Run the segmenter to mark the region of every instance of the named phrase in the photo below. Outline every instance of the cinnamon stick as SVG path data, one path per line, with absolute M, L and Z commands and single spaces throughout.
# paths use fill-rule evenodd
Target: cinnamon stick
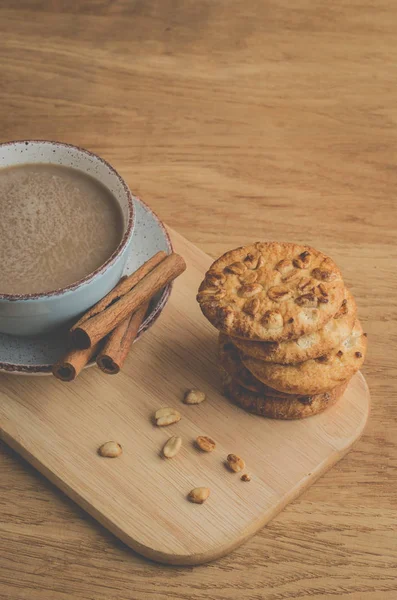
M 117 374 L 121 369 L 127 356 L 131 346 L 137 335 L 140 326 L 144 319 L 149 306 L 149 301 L 139 308 L 136 312 L 129 316 L 110 334 L 104 347 L 98 355 L 96 361 L 99 368 L 106 374 Z
M 73 331 L 86 321 L 100 313 L 104 310 L 111 304 L 115 302 L 133 288 L 139 281 L 162 261 L 167 257 L 167 253 L 163 251 L 159 251 L 132 274 L 127 277 L 122 277 L 117 285 L 103 298 L 83 315 L 77 323 L 73 325 L 70 331 L 73 335 Z
M 69 352 L 52 367 L 52 372 L 54 376 L 62 381 L 67 382 L 73 381 L 79 374 L 85 366 L 96 353 L 100 345 L 99 343 L 87 349 L 73 349 Z
M 145 303 L 167 284 L 173 280 L 186 269 L 186 264 L 182 257 L 174 252 L 161 262 L 142 279 L 137 283 L 133 289 L 99 313 L 88 318 L 77 326 L 73 328 L 73 340 L 76 347 L 81 348 L 88 348 L 94 345 L 127 318 L 128 315 L 135 312 L 141 305 Z

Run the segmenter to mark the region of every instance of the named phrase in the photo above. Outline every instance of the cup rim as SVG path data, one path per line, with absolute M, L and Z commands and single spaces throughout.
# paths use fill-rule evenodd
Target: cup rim
M 77 289 L 93 280 L 98 275 L 106 270 L 122 253 L 129 242 L 133 232 L 135 220 L 135 214 L 132 194 L 127 184 L 115 168 L 107 161 L 95 153 L 76 145 L 51 140 L 37 139 L 23 139 L 0 143 L 0 150 L 5 147 L 17 144 L 47 144 L 76 150 L 96 159 L 116 176 L 123 188 L 126 194 L 128 206 L 128 220 L 125 232 L 118 246 L 107 260 L 95 270 L 83 278 L 65 287 L 43 292 L 23 294 L 8 294 L 0 293 L 0 300 L 16 301 L 21 300 L 31 300 L 59 296 Z

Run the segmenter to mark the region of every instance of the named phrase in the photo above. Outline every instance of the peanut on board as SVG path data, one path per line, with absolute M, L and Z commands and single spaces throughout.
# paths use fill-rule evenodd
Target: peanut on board
M 188 497 L 189 500 L 194 503 L 201 504 L 205 502 L 209 496 L 210 492 L 209 488 L 203 487 L 198 487 L 193 489 L 189 492 Z
M 193 404 L 198 404 L 202 402 L 206 399 L 206 397 L 205 393 L 197 389 L 191 389 L 186 392 L 184 399 L 184 403 L 192 405 Z
M 207 436 L 198 436 L 196 439 L 196 443 L 198 447 L 202 450 L 206 452 L 212 452 L 215 448 L 216 446 L 215 441 Z
M 177 422 L 182 418 L 178 410 L 172 408 L 166 407 L 160 409 L 156 411 L 155 415 L 156 424 L 159 426 L 166 426 Z
M 182 445 L 182 438 L 177 436 L 173 436 L 168 439 L 163 448 L 162 452 L 164 457 L 169 458 L 173 458 L 179 451 Z
M 245 467 L 245 463 L 243 459 L 238 456 L 234 454 L 229 454 L 227 457 L 227 463 L 229 467 L 232 471 L 237 473 L 238 472 L 242 471 Z
M 112 441 L 109 441 L 103 444 L 102 444 L 98 450 L 98 454 L 103 457 L 107 457 L 112 458 L 118 457 L 122 452 L 122 448 L 120 444 L 116 442 Z

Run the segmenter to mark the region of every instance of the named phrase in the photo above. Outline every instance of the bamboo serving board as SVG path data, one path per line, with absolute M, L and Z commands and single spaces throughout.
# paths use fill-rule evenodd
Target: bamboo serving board
M 175 283 L 170 301 L 160 319 L 133 348 L 122 373 L 108 377 L 95 368 L 85 370 L 74 383 L 62 383 L 52 377 L 29 378 L 4 375 L 0 377 L 0 430 L 2 439 L 102 524 L 137 552 L 157 561 L 174 564 L 198 564 L 224 555 L 244 542 L 341 458 L 362 433 L 369 413 L 369 392 L 362 374 L 356 374 L 340 402 L 322 414 L 299 421 L 275 421 L 245 413 L 223 397 L 216 362 L 217 333 L 201 314 L 195 298 L 198 285 L 211 259 L 179 235 L 171 232 L 175 249 L 186 258 L 188 269 Z M 162 406 L 175 406 L 182 414 L 181 422 L 166 428 L 157 428 L 152 421 L 153 411 Z M 225 457 L 232 452 L 244 458 L 252 480 L 247 484 L 225 468 Z M 162 446 L 171 434 L 183 437 L 183 447 L 175 459 L 163 459 L 160 453 Z M 118 459 L 107 459 L 97 456 L 97 448 L 108 439 L 122 444 L 123 454 Z M 207 400 L 200 405 L 186 406 L 181 402 L 185 389 L 196 387 L 206 392 Z M 191 489 L 199 486 L 210 487 L 211 495 L 204 505 L 196 505 L 187 501 L 186 496 Z M 192 442 L 200 433 L 216 439 L 217 447 L 213 453 L 200 453 Z

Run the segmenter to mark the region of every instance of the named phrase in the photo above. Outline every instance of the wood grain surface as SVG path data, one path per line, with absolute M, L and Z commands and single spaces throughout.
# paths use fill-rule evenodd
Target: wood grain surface
M 171 297 L 159 324 L 132 349 L 130 358 L 119 377 L 106 377 L 97 369 L 88 369 L 72 384 L 66 385 L 51 377 L 27 378 L 4 374 L 0 391 L 0 437 L 91 515 L 134 550 L 153 560 L 174 565 L 197 565 L 224 556 L 247 540 L 344 456 L 361 435 L 368 419 L 371 399 L 364 378 L 357 373 L 337 404 L 313 418 L 289 421 L 259 418 L 242 410 L 223 397 L 221 379 L 217 364 L 218 332 L 204 319 L 195 297 L 204 273 L 212 263 L 210 257 L 172 231 L 173 248 L 186 259 L 187 270 L 174 283 Z M 243 457 L 252 480 L 247 486 L 224 465 L 231 452 Z M 156 427 L 152 417 L 158 409 L 169 406 L 181 412 L 182 420 L 169 427 Z M 124 450 L 118 460 L 102 460 L 96 450 L 107 440 L 116 440 Z M 171 460 L 165 460 L 160 451 L 171 435 L 181 437 L 183 444 L 178 456 Z M 194 506 L 186 500 L 190 489 L 205 485 L 212 493 L 203 507 Z M 207 400 L 199 406 L 188 406 L 182 403 L 185 391 L 195 387 L 205 392 Z M 206 433 L 216 440 L 215 452 L 206 455 L 195 447 L 195 438 Z
M 168 224 L 213 256 L 240 244 L 266 238 L 310 243 L 333 255 L 357 297 L 360 318 L 369 334 L 369 351 L 364 371 L 372 393 L 372 413 L 364 436 L 348 456 L 244 546 L 215 563 L 197 567 L 162 567 L 139 557 L 91 519 L 5 445 L 0 448 L 0 600 L 199 600 L 281 600 L 292 599 L 395 600 L 397 592 L 397 520 L 396 283 L 397 91 L 394 78 L 397 59 L 397 5 L 387 0 L 318 2 L 278 0 L 0 0 L 0 140 L 35 138 L 56 139 L 85 146 L 112 162 L 137 194 L 141 195 Z

